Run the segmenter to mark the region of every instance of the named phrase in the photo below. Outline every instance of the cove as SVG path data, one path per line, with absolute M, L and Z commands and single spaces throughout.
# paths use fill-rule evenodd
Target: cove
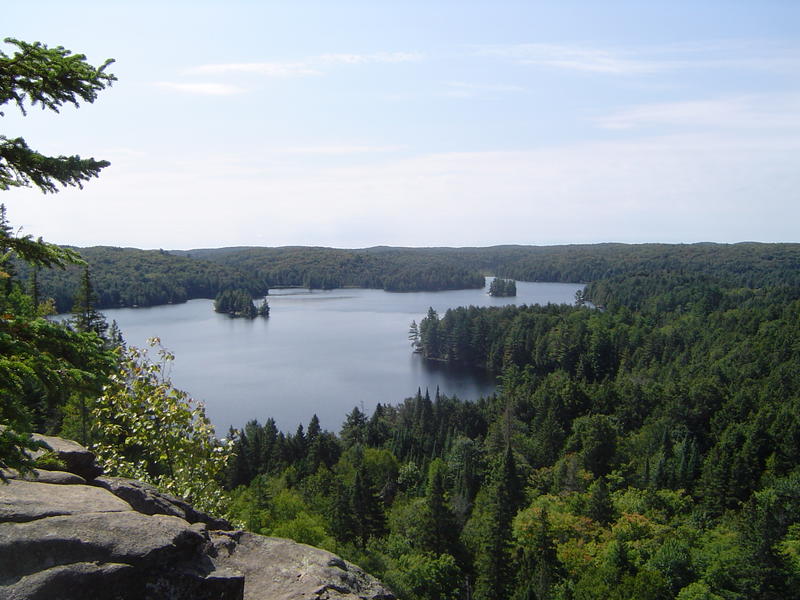
M 184 304 L 137 308 L 103 310 L 108 321 L 116 320 L 128 345 L 144 346 L 148 337 L 160 337 L 163 346 L 176 355 L 170 375 L 175 386 L 188 392 L 196 401 L 202 401 L 219 435 L 224 435 L 230 426 L 238 428 L 253 418 L 262 423 L 272 416 L 280 430 L 293 432 L 299 423 L 305 425 L 316 412 L 323 427 L 337 432 L 346 414 L 356 405 L 370 414 L 377 403 L 396 404 L 422 389 L 472 400 L 491 394 L 496 382 L 485 373 L 447 368 L 427 361 L 412 353 L 407 332 L 412 320 L 420 321 L 431 306 L 442 316 L 447 309 L 462 306 L 499 306 L 511 304 L 573 303 L 581 284 L 518 282 L 516 298 L 492 298 L 483 290 L 395 293 L 369 289 L 305 290 L 272 290 L 268 298 L 272 312 L 270 319 L 234 319 L 212 312 L 212 300 L 192 300 Z

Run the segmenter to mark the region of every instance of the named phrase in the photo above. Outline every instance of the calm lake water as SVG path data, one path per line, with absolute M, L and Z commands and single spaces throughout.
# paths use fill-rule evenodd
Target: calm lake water
M 472 400 L 493 393 L 495 380 L 487 376 L 429 364 L 411 352 L 407 331 L 412 320 L 420 321 L 432 306 L 441 316 L 449 308 L 461 306 L 498 306 L 510 304 L 572 303 L 580 284 L 538 283 L 517 282 L 517 298 L 491 298 L 484 289 L 438 292 L 390 293 L 381 290 L 349 289 L 326 291 L 272 290 L 269 298 L 271 318 L 233 319 L 213 312 L 211 300 L 193 300 L 183 304 L 145 308 L 104 310 L 107 321 L 116 320 L 128 344 L 142 347 L 150 337 L 160 337 L 163 346 L 177 355 L 170 374 L 174 385 L 206 403 L 206 412 L 221 435 L 231 426 L 242 427 L 248 420 L 274 418 L 280 430 L 293 432 L 300 422 L 305 426 L 315 412 L 324 428 L 337 431 L 349 410 L 360 405 L 370 415 L 376 403 L 397 404 L 420 388 L 434 394 L 438 385 L 442 393 Z

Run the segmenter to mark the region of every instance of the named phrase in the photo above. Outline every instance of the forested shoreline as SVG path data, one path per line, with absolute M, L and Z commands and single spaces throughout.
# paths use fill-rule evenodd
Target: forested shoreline
M 592 282 L 634 273 L 647 274 L 662 272 L 685 275 L 712 276 L 721 283 L 738 286 L 773 285 L 800 286 L 800 245 L 747 243 L 733 244 L 697 244 L 606 244 L 551 246 L 500 246 L 481 248 L 401 248 L 379 247 L 353 250 L 313 247 L 199 249 L 188 251 L 143 250 L 108 247 L 74 248 L 89 265 L 98 297 L 97 308 L 148 306 L 182 302 L 195 298 L 213 298 L 227 289 L 245 289 L 254 297 L 263 296 L 270 287 L 296 286 L 317 289 L 359 287 L 398 292 L 482 288 L 487 275 L 519 281 Z M 53 298 L 58 312 L 69 312 L 81 275 L 80 267 L 41 272 L 39 279 L 41 294 Z M 19 263 L 20 276 L 28 277 L 27 267 Z

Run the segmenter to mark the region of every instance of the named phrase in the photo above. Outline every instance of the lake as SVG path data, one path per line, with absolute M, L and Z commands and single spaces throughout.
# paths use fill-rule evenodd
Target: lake
M 492 298 L 483 290 L 395 293 L 366 289 L 343 289 L 327 291 L 270 290 L 270 319 L 235 319 L 213 312 L 212 300 L 198 299 L 182 304 L 130 309 L 112 309 L 103 311 L 109 323 L 116 320 L 128 345 L 143 346 L 149 337 L 160 337 L 163 346 L 176 355 L 171 372 L 172 383 L 206 405 L 206 411 L 221 436 L 231 426 L 242 427 L 248 420 L 274 418 L 280 430 L 293 432 L 300 422 L 305 426 L 316 412 L 323 427 L 337 432 L 345 416 L 357 405 L 370 414 L 377 403 L 398 404 L 421 388 L 434 394 L 438 386 L 442 393 L 472 400 L 493 393 L 494 379 L 485 375 L 428 363 L 411 351 L 407 330 L 412 320 L 420 321 L 432 306 L 439 314 L 458 306 L 499 306 L 511 304 L 573 303 L 581 284 L 518 282 L 516 298 Z

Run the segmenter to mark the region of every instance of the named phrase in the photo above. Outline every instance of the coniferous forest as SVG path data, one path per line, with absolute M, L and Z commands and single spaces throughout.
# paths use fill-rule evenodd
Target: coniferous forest
M 552 246 L 498 246 L 486 248 L 399 248 L 379 247 L 353 250 L 299 247 L 269 248 L 233 248 L 181 251 L 147 250 L 107 247 L 73 248 L 91 267 L 98 308 L 145 306 L 183 302 L 195 298 L 213 298 L 226 289 L 246 289 L 254 298 L 265 294 L 270 287 L 295 286 L 317 289 L 360 287 L 399 292 L 483 288 L 485 274 L 511 280 L 561 282 L 592 282 L 635 273 L 668 272 L 689 275 L 713 275 L 717 280 L 736 285 L 800 285 L 800 244 L 739 243 L 735 244 L 607 244 Z M 65 270 L 43 270 L 38 276 L 41 294 L 54 299 L 57 312 L 69 312 L 82 275 L 82 267 L 71 267 Z M 29 270 L 23 261 L 15 265 L 23 278 L 29 278 Z
M 800 288 L 771 284 L 771 272 L 751 286 L 726 284 L 720 279 L 665 270 L 650 274 L 634 273 L 590 283 L 584 297 L 596 305 L 457 308 L 440 317 L 432 310 L 419 324 L 419 346 L 424 357 L 489 369 L 500 376 L 498 393 L 473 404 L 424 389 L 396 406 L 379 406 L 369 415 L 354 407 L 338 435 L 320 430 L 316 417 L 293 433 L 278 432 L 273 422 L 247 424 L 236 439 L 236 457 L 228 473 L 232 512 L 252 529 L 334 549 L 372 570 L 407 598 L 679 598 L 795 598 L 800 574 L 800 374 Z

